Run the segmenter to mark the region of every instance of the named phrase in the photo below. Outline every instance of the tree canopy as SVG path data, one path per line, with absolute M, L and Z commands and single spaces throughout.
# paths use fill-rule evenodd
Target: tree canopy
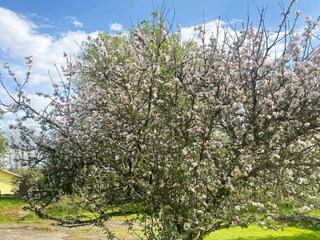
M 24 84 L 19 84 L 16 95 L 12 94 L 11 110 L 25 113 L 12 128 L 20 131 L 21 139 L 11 146 L 27 151 L 30 157 L 21 160 L 35 172 L 27 180 L 30 187 L 25 197 L 33 210 L 40 216 L 50 218 L 43 210 L 65 195 L 74 196 L 81 206 L 96 214 L 96 219 L 81 221 L 77 219 L 61 221 L 67 224 L 79 224 L 105 220 L 116 214 L 131 214 L 130 209 L 117 207 L 132 204 L 140 206 L 145 236 L 149 239 L 201 239 L 214 230 L 238 225 L 245 226 L 253 222 L 271 224 L 281 202 L 299 200 L 301 212 L 316 206 L 319 192 L 320 86 L 320 60 L 319 49 L 314 34 L 318 23 L 308 18 L 303 32 L 297 31 L 289 24 L 291 5 L 283 12 L 283 19 L 277 30 L 268 30 L 264 24 L 264 12 L 258 27 L 253 27 L 249 22 L 239 30 L 223 23 L 217 24 L 217 33 L 206 40 L 205 25 L 198 28 L 198 36 L 202 44 L 181 40 L 180 32 L 172 33 L 161 14 L 154 13 L 152 22 L 144 21 L 136 28 L 132 28 L 129 35 L 110 35 L 102 32 L 97 39 L 88 39 L 79 58 L 71 59 L 65 54 L 67 63 L 63 71 L 65 78 L 61 84 L 53 84 L 53 95 L 38 94 L 51 100 L 50 105 L 43 111 L 39 112 L 34 109 L 23 89 Z M 26 119 L 31 119 L 40 126 L 38 130 L 31 129 L 24 123 Z M 27 58 L 29 66 L 32 60 Z

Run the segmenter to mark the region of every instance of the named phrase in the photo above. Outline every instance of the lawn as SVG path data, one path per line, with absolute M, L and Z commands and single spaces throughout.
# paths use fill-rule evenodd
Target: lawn
M 6 223 L 33 222 L 38 222 L 43 221 L 40 219 L 35 215 L 31 213 L 27 212 L 23 210 L 23 206 L 27 204 L 23 201 L 24 200 L 7 197 L 0 197 L 0 224 Z
M 288 227 L 281 230 L 264 230 L 259 227 L 255 226 L 251 226 L 243 229 L 239 227 L 221 230 L 215 232 L 210 234 L 205 240 L 320 240 L 320 228 L 316 229 L 317 228 L 311 229 L 305 229 L 294 227 Z
M 210 234 L 205 240 L 320 240 L 320 228 L 311 228 L 289 227 L 277 231 L 271 230 L 265 230 L 253 225 L 248 228 L 243 229 L 239 227 L 221 230 L 215 232 Z M 49 221 L 44 221 L 38 218 L 33 214 L 22 210 L 22 207 L 27 204 L 23 200 L 19 199 L 7 198 L 0 198 L 0 224 L 31 223 L 35 223 L 39 222 L 44 223 L 49 223 Z M 122 225 L 118 223 L 123 219 L 119 218 L 112 219 L 109 224 L 117 226 L 122 226 L 121 229 L 114 228 L 115 231 L 122 235 L 127 237 L 128 235 Z M 61 205 L 61 213 L 71 213 L 68 211 Z M 312 214 L 319 216 L 319 211 L 317 211 Z M 74 211 L 73 207 L 71 212 Z M 57 209 L 53 210 L 57 212 Z

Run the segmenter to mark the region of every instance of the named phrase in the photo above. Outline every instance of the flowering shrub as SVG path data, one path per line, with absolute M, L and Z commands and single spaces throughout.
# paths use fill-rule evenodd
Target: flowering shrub
M 11 127 L 20 131 L 20 140 L 12 145 L 29 152 L 29 158 L 21 160 L 36 173 L 29 180 L 29 190 L 25 197 L 29 203 L 32 210 L 42 217 L 53 218 L 44 213 L 45 208 L 65 195 L 78 196 L 79 205 L 95 213 L 97 219 L 80 221 L 79 219 L 63 220 L 65 224 L 83 224 L 105 220 L 114 215 L 130 213 L 123 210 L 111 211 L 114 207 L 127 204 L 144 205 L 143 218 L 144 235 L 149 239 L 202 239 L 211 231 L 235 225 L 245 226 L 256 221 L 271 222 L 280 202 L 290 199 L 298 199 L 311 209 L 317 202 L 320 161 L 318 147 L 320 136 L 320 54 L 314 38 L 317 23 L 307 18 L 305 31 L 299 32 L 289 27 L 289 16 L 293 0 L 276 32 L 265 29 L 263 14 L 259 25 L 256 29 L 249 24 L 242 29 L 231 29 L 221 25 L 207 44 L 204 26 L 199 28 L 200 46 L 193 41 L 181 42 L 180 32 L 170 35 L 162 17 L 155 13 L 153 22 L 144 21 L 138 28 L 132 28 L 129 36 L 121 35 L 112 36 L 102 32 L 97 39 L 89 39 L 83 47 L 84 51 L 79 59 L 69 59 L 65 53 L 67 63 L 63 70 L 65 80 L 59 85 L 55 83 L 53 95 L 38 94 L 51 100 L 50 105 L 42 112 L 34 110 L 23 89 L 24 83 L 17 82 L 17 95 L 11 95 L 13 102 L 8 109 L 14 112 L 19 112 L 16 125 Z M 38 125 L 38 130 L 31 129 L 23 122 L 31 119 Z M 31 65 L 32 61 L 29 57 L 26 62 Z M 31 75 L 27 73 L 26 82 Z

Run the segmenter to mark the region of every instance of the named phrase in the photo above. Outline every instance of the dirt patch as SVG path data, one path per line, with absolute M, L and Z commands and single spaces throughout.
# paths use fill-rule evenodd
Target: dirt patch
M 55 226 L 51 223 L 43 222 L 45 223 L 26 223 L 4 224 L 0 224 L 0 240 L 63 240 L 106 240 L 106 236 L 105 232 L 101 229 L 97 227 L 89 226 L 73 228 L 68 228 L 57 226 Z M 113 231 L 118 239 L 127 240 L 137 239 L 127 231 L 127 227 L 124 221 L 118 220 L 113 220 L 106 223 L 109 229 Z
M 8 218 L 17 219 L 26 215 L 26 212 L 22 210 L 18 211 L 17 212 L 17 207 L 15 206 L 6 206 L 1 208 L 1 215 L 6 217 Z
M 92 227 L 87 227 L 73 228 L 73 229 L 55 226 L 48 223 L 34 223 L 30 224 L 0 224 L 0 240 L 53 240 L 99 240 L 106 239 L 105 235 L 100 229 Z
M 37 226 L 22 224 L 1 224 L 0 227 L 0 233 L 1 231 L 0 239 L 3 240 L 7 239 L 14 240 L 64 240 L 64 238 L 68 235 L 63 231 L 54 231 L 47 229 L 43 229 L 35 227 Z

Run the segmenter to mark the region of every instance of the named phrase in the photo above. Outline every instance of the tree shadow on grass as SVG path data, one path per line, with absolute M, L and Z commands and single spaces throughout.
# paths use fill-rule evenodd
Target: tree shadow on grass
M 297 226 L 296 228 L 304 229 L 309 230 L 316 232 L 317 232 L 317 233 L 319 236 L 319 240 L 320 240 L 320 227 L 304 227 L 306 226 L 302 227 Z
M 307 225 L 305 224 L 290 224 L 287 226 L 292 227 L 302 229 L 310 230 L 319 232 L 320 235 L 320 227 Z
M 275 236 L 257 237 L 253 239 L 255 240 L 320 240 L 320 234 L 313 233 L 310 233 L 306 234 L 298 234 L 294 236 Z M 244 237 L 234 238 L 234 240 L 252 240 L 253 238 L 249 236 L 248 237 Z

